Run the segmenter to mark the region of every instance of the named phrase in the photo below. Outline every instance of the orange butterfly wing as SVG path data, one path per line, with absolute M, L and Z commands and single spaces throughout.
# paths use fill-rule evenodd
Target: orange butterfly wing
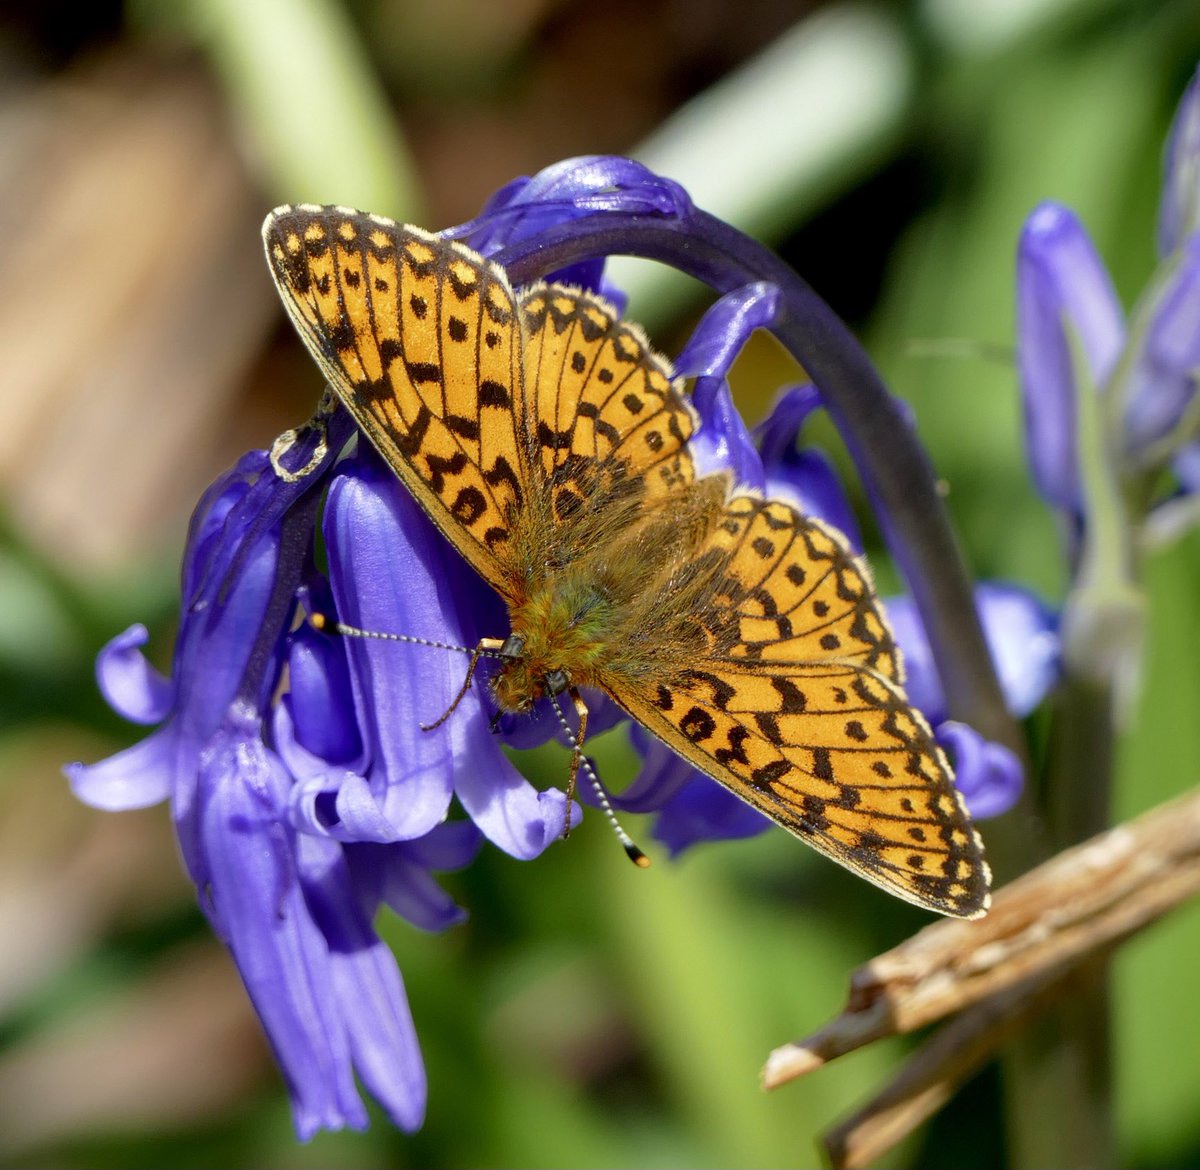
M 738 494 L 728 501 L 721 521 L 698 557 L 716 558 L 720 583 L 695 616 L 706 628 L 707 653 L 689 664 L 663 663 L 663 670 L 604 682 L 619 705 L 690 762 L 835 861 L 907 901 L 954 916 L 978 917 L 988 909 L 990 875 L 980 841 L 928 725 L 904 695 L 898 653 L 865 567 L 836 532 L 779 501 Z
M 511 596 L 514 572 L 513 525 L 525 503 L 527 450 L 515 407 L 522 399 L 521 343 L 516 298 L 503 272 L 467 248 L 385 219 L 339 207 L 280 207 L 267 218 L 263 232 L 270 269 L 291 318 L 343 404 L 426 511 L 471 565 L 503 595 Z

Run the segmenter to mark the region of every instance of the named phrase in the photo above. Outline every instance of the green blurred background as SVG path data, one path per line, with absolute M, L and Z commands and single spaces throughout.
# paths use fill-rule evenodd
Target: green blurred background
M 307 417 L 321 380 L 285 324 L 261 256 L 257 225 L 275 202 L 348 202 L 435 229 L 470 217 L 497 185 L 574 153 L 630 152 L 688 186 L 697 202 L 777 246 L 858 330 L 894 388 L 913 403 L 977 575 L 1021 580 L 1056 602 L 1064 584 L 1053 526 L 1025 480 L 1012 349 L 1014 245 L 1024 217 L 1044 197 L 1071 203 L 1089 226 L 1128 304 L 1151 271 L 1161 148 L 1174 105 L 1200 58 L 1200 7 L 1192 0 L 940 0 L 872 5 L 703 0 L 297 0 L 94 3 L 82 17 L 73 3 L 0 5 L 0 395 L 0 1164 L 26 1166 L 815 1166 L 817 1135 L 882 1084 L 906 1051 L 899 1041 L 860 1053 L 766 1097 L 757 1076 L 769 1048 L 816 1028 L 843 1003 L 849 970 L 927 921 L 774 832 L 636 872 L 598 821 L 532 865 L 486 851 L 473 869 L 447 880 L 472 919 L 446 936 L 426 936 L 388 917 L 379 924 L 399 956 L 429 1069 L 431 1107 L 422 1133 L 405 1138 L 375 1112 L 372 1130 L 294 1142 L 285 1095 L 231 962 L 204 926 L 176 857 L 166 808 L 109 816 L 75 805 L 58 770 L 63 760 L 100 758 L 137 738 L 96 696 L 90 663 L 101 643 L 136 619 L 151 626 L 153 658 L 169 662 L 178 561 L 190 505 L 235 456 Z M 1192 906 L 1123 948 L 1115 963 L 1118 1120 L 1122 1161 L 1134 1167 L 1200 1166 L 1200 910 Z M 1144 692 L 1122 746 L 1117 812 L 1128 817 L 1192 786 L 1200 774 L 1200 540 L 1189 538 L 1150 562 L 1151 634 Z M 986 1070 L 887 1166 L 1006 1166 L 997 1071 Z M 671 353 L 703 306 L 691 286 L 649 266 L 619 266 L 638 315 Z M 795 370 L 770 339 L 755 339 L 735 372 L 739 405 L 754 418 Z M 634 764 L 621 733 L 597 747 L 603 774 L 619 786 Z M 562 783 L 561 756 L 529 761 L 539 784 Z M 896 579 L 877 557 L 884 592 Z

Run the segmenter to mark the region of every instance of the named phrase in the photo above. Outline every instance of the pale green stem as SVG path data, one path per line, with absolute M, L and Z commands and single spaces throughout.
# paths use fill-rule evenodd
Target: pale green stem
M 1093 386 L 1076 336 L 1068 324 L 1066 331 L 1073 344 L 1077 413 L 1077 445 L 1087 521 L 1074 582 L 1065 607 L 1062 630 L 1064 679 L 1055 701 L 1044 783 L 1046 824 L 1053 848 L 1058 852 L 1109 827 L 1117 729 L 1136 693 L 1144 635 L 1144 599 L 1138 581 L 1137 549 L 1128 496 L 1118 478 L 1124 408 L 1122 395 L 1137 341 L 1130 343 L 1105 392 Z M 1006 1062 L 1006 1090 L 1013 1165 L 1024 1167 L 1102 1167 L 1115 1165 L 1112 1087 L 1111 1010 L 1106 960 L 1101 957 L 1072 975 L 1069 988 L 1052 1011 L 1035 1021 L 1013 1045 Z

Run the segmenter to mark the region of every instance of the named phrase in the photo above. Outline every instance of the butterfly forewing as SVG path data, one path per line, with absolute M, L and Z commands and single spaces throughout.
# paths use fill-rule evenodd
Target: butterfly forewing
M 590 512 L 632 498 L 645 502 L 668 494 L 694 478 L 686 442 L 695 429 L 695 412 L 674 386 L 670 365 L 652 351 L 640 329 L 619 319 L 608 304 L 590 293 L 551 284 L 530 289 L 520 298 L 525 330 L 525 376 L 531 432 L 535 437 L 534 466 L 544 479 L 553 505 L 552 518 L 557 524 L 570 524 L 586 504 Z
M 502 272 L 466 248 L 384 219 L 338 207 L 281 207 L 267 219 L 263 232 L 270 266 L 287 309 L 339 398 L 434 520 L 471 564 L 499 591 L 511 596 L 513 524 L 523 504 L 525 444 L 518 436 L 514 402 L 521 398 L 520 340 L 514 295 Z

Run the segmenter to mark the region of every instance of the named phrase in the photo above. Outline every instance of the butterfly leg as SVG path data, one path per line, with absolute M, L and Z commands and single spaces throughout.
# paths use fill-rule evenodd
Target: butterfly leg
M 452 714 L 469 691 L 479 659 L 486 654 L 493 655 L 499 652 L 505 644 L 501 639 L 482 638 L 471 652 L 465 679 L 459 691 L 445 712 L 433 724 L 421 724 L 422 731 L 431 731 L 442 725 Z
M 337 399 L 327 384 L 313 417 L 300 428 L 291 428 L 279 435 L 274 441 L 269 453 L 270 464 L 276 475 L 285 483 L 296 483 L 316 470 L 328 455 L 327 430 L 327 421 L 337 407 Z M 308 431 L 316 432 L 318 440 L 310 459 L 305 465 L 294 471 L 290 471 L 284 466 L 283 459 L 301 440 Z

